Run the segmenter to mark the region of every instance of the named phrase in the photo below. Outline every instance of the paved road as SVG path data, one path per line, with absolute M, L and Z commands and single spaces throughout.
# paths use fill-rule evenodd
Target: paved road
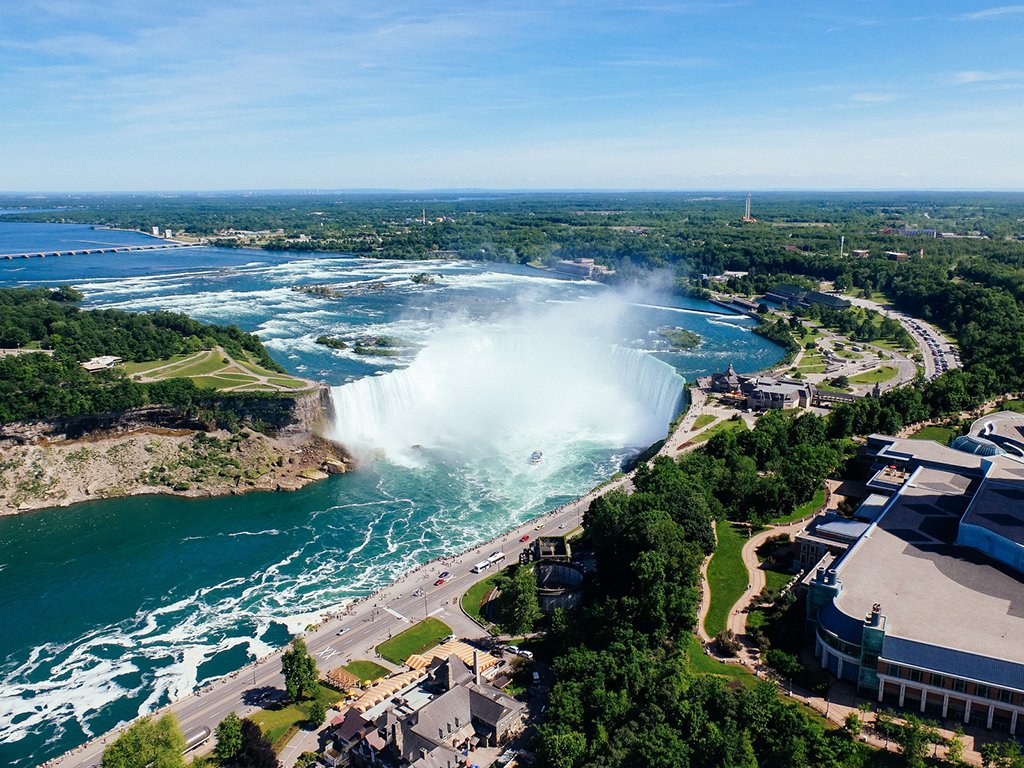
M 525 523 L 501 536 L 464 553 L 424 564 L 369 598 L 346 608 L 303 636 L 322 673 L 354 659 L 372 659 L 390 668 L 394 666 L 376 658 L 374 647 L 429 615 L 446 622 L 461 639 L 485 638 L 487 632 L 461 612 L 458 602 L 462 595 L 482 577 L 469 569 L 497 550 L 507 555 L 503 565 L 518 561 L 519 554 L 528 544 L 519 540 L 524 536 L 561 535 L 580 526 L 584 512 L 595 498 L 615 489 L 632 490 L 632 473 L 626 474 L 535 520 Z M 231 710 L 245 718 L 261 708 L 256 696 L 285 689 L 279 659 L 286 647 L 270 655 L 155 713 L 174 712 L 185 732 L 197 726 L 215 727 Z M 702 391 L 692 388 L 693 405 L 666 440 L 660 454 L 673 455 L 696 433 L 691 429 L 706 400 Z M 64 768 L 88 768 L 99 764 L 104 745 L 118 736 L 115 731 L 49 763 Z M 441 586 L 434 585 L 443 571 L 453 574 Z M 293 762 L 299 751 L 286 749 L 284 754 Z M 213 748 L 212 738 L 196 755 Z
M 615 488 L 627 486 L 628 476 L 612 482 L 538 519 L 522 525 L 500 537 L 460 555 L 422 565 L 375 595 L 350 607 L 348 612 L 331 618 L 303 637 L 322 672 L 353 659 L 376 659 L 374 647 L 428 615 L 435 616 L 449 625 L 461 639 L 483 638 L 487 633 L 461 612 L 457 602 L 462 594 L 482 577 L 470 572 L 471 567 L 496 550 L 506 553 L 504 565 L 518 561 L 519 552 L 528 545 L 519 541 L 522 536 L 559 535 L 579 526 L 584 512 L 594 498 Z M 232 710 L 244 718 L 260 708 L 254 696 L 269 690 L 284 691 L 284 681 L 279 669 L 282 648 L 255 664 L 250 665 L 161 710 L 157 715 L 169 711 L 175 714 L 185 731 L 197 726 L 214 727 Z M 88 768 L 99 764 L 103 746 L 119 734 L 112 733 L 50 763 L 68 768 Z M 453 574 L 442 586 L 433 586 L 441 572 L 447 570 Z M 213 738 L 204 749 L 212 749 Z M 340 636 L 336 633 L 343 628 L 347 630 Z
M 912 317 L 874 301 L 850 296 L 844 296 L 855 305 L 874 310 L 885 316 L 896 319 L 913 338 L 922 354 L 926 378 L 930 379 L 945 371 L 960 367 L 959 355 L 952 343 L 943 333 L 926 321 Z

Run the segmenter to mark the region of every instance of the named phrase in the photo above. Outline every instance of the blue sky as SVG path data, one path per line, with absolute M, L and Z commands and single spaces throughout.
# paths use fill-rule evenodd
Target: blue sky
M 0 11 L 0 191 L 425 188 L 610 189 L 1024 189 L 1024 6 L 977 3 L 774 0 L 770 2 L 547 0 L 543 2 L 330 0 L 221 2 L 214 0 L 11 0 Z

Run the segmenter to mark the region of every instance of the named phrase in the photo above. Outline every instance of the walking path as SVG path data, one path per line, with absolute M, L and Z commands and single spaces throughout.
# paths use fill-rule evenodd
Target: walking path
M 748 587 L 731 609 L 727 625 L 741 645 L 735 659 L 721 657 L 716 654 L 713 642 L 704 630 L 703 625 L 710 599 L 710 587 L 706 574 L 707 559 L 702 568 L 701 599 L 699 608 L 697 633 L 707 650 L 722 661 L 741 664 L 762 679 L 772 679 L 772 671 L 761 661 L 759 648 L 754 645 L 746 632 L 747 619 L 753 598 L 765 587 L 766 577 L 755 552 L 770 537 L 781 534 L 792 535 L 802 529 L 814 515 L 810 515 L 798 521 L 771 527 L 750 538 L 741 549 L 741 556 L 748 575 Z M 870 717 L 859 708 L 866 702 L 874 707 L 876 703 L 871 699 L 859 697 L 853 685 L 839 681 L 832 684 L 826 696 L 817 696 L 790 685 L 784 687 L 776 680 L 789 697 L 811 707 L 834 723 L 842 726 L 849 714 L 854 713 L 868 726 Z M 866 726 L 859 739 L 878 749 L 896 750 L 895 743 Z M 962 738 L 964 745 L 964 761 L 972 765 L 982 765 L 974 733 L 968 732 Z M 835 488 L 840 484 L 835 482 L 825 506 L 832 507 L 836 499 Z M 952 730 L 939 728 L 939 732 L 947 740 L 956 736 Z M 937 754 L 944 755 L 946 747 L 938 747 Z
M 792 535 L 803 529 L 814 515 L 810 515 L 797 521 L 777 526 L 770 526 L 765 530 L 751 537 L 742 547 L 741 557 L 748 574 L 747 588 L 731 609 L 727 621 L 727 627 L 738 638 L 746 633 L 746 626 L 749 609 L 753 599 L 766 587 L 766 575 L 757 556 L 757 549 L 771 537 L 781 535 Z

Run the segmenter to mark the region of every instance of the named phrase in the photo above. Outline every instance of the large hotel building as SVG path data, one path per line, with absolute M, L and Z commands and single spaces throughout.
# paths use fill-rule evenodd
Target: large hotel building
M 876 697 L 879 702 L 1018 735 L 1024 734 L 1024 415 L 1003 413 L 982 418 L 949 448 L 934 442 L 872 435 L 866 448 L 874 458 L 874 473 L 867 486 L 888 499 L 876 504 L 875 517 L 845 551 L 825 553 L 807 581 L 807 612 L 821 664 L 839 678 L 854 682 L 862 695 Z

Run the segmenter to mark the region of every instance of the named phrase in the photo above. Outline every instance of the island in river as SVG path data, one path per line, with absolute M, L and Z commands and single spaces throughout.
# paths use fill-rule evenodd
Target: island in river
M 76 305 L 80 297 L 72 288 L 0 290 L 0 511 L 4 514 L 97 499 L 149 493 L 206 496 L 261 490 L 292 490 L 347 468 L 347 457 L 341 449 L 318 435 L 327 421 L 330 399 L 327 387 L 289 376 L 268 356 L 258 339 L 231 326 L 206 325 L 174 313 L 133 314 L 114 310 L 82 311 Z

